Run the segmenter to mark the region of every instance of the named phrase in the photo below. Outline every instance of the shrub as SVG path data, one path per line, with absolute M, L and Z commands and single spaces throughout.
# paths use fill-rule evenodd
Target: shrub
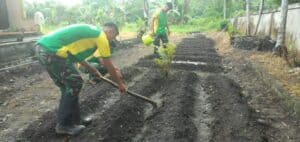
M 229 24 L 230 24 L 229 20 L 222 20 L 220 23 L 220 30 L 223 30 L 223 28 L 226 32 Z
M 154 61 L 157 66 L 158 64 L 158 66 L 161 70 L 163 74 L 167 77 L 168 77 L 171 67 L 171 64 L 174 57 L 174 55 L 176 51 L 176 45 L 172 43 L 168 43 L 164 46 L 166 46 L 166 48 L 160 47 L 162 48 L 159 48 L 158 52 L 160 57 L 159 58 L 155 58 Z
M 230 23 L 229 23 L 227 27 L 227 32 L 229 33 L 230 37 L 234 36 L 235 35 L 242 35 L 242 33 L 237 29 Z

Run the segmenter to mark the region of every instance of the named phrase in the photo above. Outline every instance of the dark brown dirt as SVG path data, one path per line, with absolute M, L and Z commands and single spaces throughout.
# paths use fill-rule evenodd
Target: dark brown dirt
M 94 113 L 102 111 L 101 115 L 97 116 L 93 124 L 86 129 L 81 135 L 71 138 L 72 141 L 164 141 L 198 141 L 197 137 L 198 133 L 198 126 L 194 124 L 193 117 L 195 117 L 194 107 L 196 98 L 199 93 L 195 87 L 200 86 L 200 76 L 190 70 L 199 70 L 212 73 L 223 71 L 220 62 L 213 63 L 220 68 L 216 68 L 210 64 L 198 66 L 200 65 L 183 64 L 173 65 L 173 70 L 170 78 L 165 78 L 159 74 L 159 72 L 153 63 L 151 57 L 147 57 L 136 64 L 144 67 L 133 72 L 131 68 L 123 70 L 126 80 L 134 80 L 132 90 L 141 93 L 150 97 L 160 93 L 160 98 L 164 100 L 164 106 L 158 109 L 156 115 L 152 116 L 147 116 L 147 105 L 139 100 L 133 98 L 129 96 L 123 96 L 118 99 L 105 110 L 102 105 L 97 105 L 94 103 L 107 98 L 98 98 L 90 97 L 83 101 L 81 105 L 88 108 L 94 107 Z M 223 111 L 218 111 L 214 113 L 216 118 L 212 126 L 212 137 L 219 136 L 219 140 L 224 137 L 227 137 L 228 141 L 233 140 L 244 140 L 249 139 L 254 136 L 257 137 L 253 141 L 262 139 L 255 133 L 247 133 L 249 137 L 243 137 L 237 132 L 244 130 L 245 126 L 233 125 L 232 132 L 236 132 L 237 137 L 230 137 L 226 132 L 220 130 L 232 127 L 230 123 L 225 123 L 229 125 L 218 125 L 220 116 L 226 121 L 234 119 L 240 120 L 240 124 L 247 124 L 249 121 L 249 109 L 246 103 L 240 101 L 239 94 L 240 89 L 236 86 L 231 85 L 233 81 L 222 81 L 223 76 L 216 76 L 213 80 L 209 77 L 201 84 L 205 89 L 208 86 L 220 86 L 212 90 L 223 92 L 232 95 L 223 97 L 229 98 L 224 105 L 230 105 L 234 102 L 240 102 L 235 111 L 236 115 L 232 116 L 224 115 Z M 38 122 L 34 122 L 22 136 L 25 140 L 34 141 L 42 139 L 46 141 L 51 141 L 61 139 L 64 137 L 59 137 L 54 133 L 55 117 L 48 121 L 48 115 L 55 115 L 53 114 L 48 114 Z M 195 45 L 191 47 L 186 47 L 185 44 L 179 44 L 176 55 L 184 55 L 189 56 L 192 52 L 192 56 L 199 54 L 208 54 L 211 58 L 220 59 L 215 50 L 201 50 L 208 53 L 193 52 L 194 50 L 198 50 L 203 45 L 213 48 L 212 41 L 201 36 L 196 38 L 183 40 L 183 42 L 188 42 Z M 219 95 L 208 97 L 211 101 L 213 108 L 218 107 L 224 108 L 222 104 L 216 103 L 215 99 L 220 99 Z M 93 91 L 96 95 L 96 92 L 103 93 L 107 91 L 108 86 L 102 88 L 96 87 L 101 90 Z M 131 75 L 143 71 L 141 78 L 137 80 L 129 78 L 136 77 L 139 75 Z M 240 118 L 240 114 L 244 114 L 244 120 Z M 213 93 L 204 89 L 209 95 Z M 227 85 L 224 90 L 221 85 Z M 85 114 L 87 109 L 83 109 Z M 94 93 L 90 92 L 89 95 Z
M 0 104 L 0 141 L 16 141 L 17 136 L 25 130 L 28 125 L 39 118 L 43 117 L 43 114 L 51 112 L 57 107 L 60 96 L 59 89 L 55 86 L 53 82 L 43 68 L 38 64 L 32 64 L 34 65 L 22 66 L 17 68 L 4 71 L 0 72 L 1 79 L 0 84 L 0 93 L 1 97 Z M 151 48 L 147 48 L 139 44 L 135 45 L 134 41 L 129 40 L 122 42 L 122 46 L 118 47 L 120 49 L 113 55 L 112 59 L 115 65 L 121 69 L 129 66 L 137 62 L 139 58 L 140 58 L 153 52 Z M 95 95 L 95 89 L 90 88 L 94 88 L 88 85 L 90 83 L 86 82 L 85 87 L 83 87 L 92 92 L 85 93 Z M 82 95 L 82 99 L 89 95 Z M 126 58 L 126 60 L 121 60 L 118 58 Z M 98 103 L 96 102 L 90 103 L 93 105 Z M 84 76 L 85 80 L 87 78 L 85 74 Z M 50 116 L 55 118 L 55 116 Z
M 262 142 L 267 141 L 264 137 L 264 127 L 261 125 L 255 122 L 255 118 L 256 113 L 247 105 L 247 100 L 243 96 L 240 86 L 232 80 L 227 78 L 226 76 L 218 75 L 210 76 L 206 78 L 205 82 L 207 82 L 204 87 L 207 92 L 212 95 L 209 99 L 212 104 L 212 113 L 215 119 L 212 128 L 215 128 L 213 132 L 211 141 L 216 142 L 221 142 L 219 141 L 228 142 L 233 142 L 231 141 L 237 142 L 241 141 L 246 142 Z
M 8 89 L 0 89 L 0 97 L 1 95 L 0 105 L 6 102 L 4 101 L 15 95 L 15 90 L 22 90 L 23 88 L 40 80 L 40 78 L 30 78 L 33 76 L 42 72 L 41 66 L 37 63 L 36 64 L 28 65 L 21 69 L 9 70 L 8 70 L 4 72 L 0 72 L 0 87 L 5 87 Z M 19 84 L 15 82 L 26 82 L 21 85 L 16 85 Z
M 277 42 L 273 40 L 272 41 L 270 37 L 266 37 L 248 36 L 239 36 L 235 37 L 231 37 L 231 43 L 235 49 L 236 48 L 247 50 L 267 51 L 272 51 L 272 50 L 276 43 Z
M 117 142 L 121 141 L 128 142 L 142 142 L 144 141 L 155 142 L 252 142 L 287 141 L 296 142 L 300 140 L 298 136 L 299 128 L 297 125 L 292 125 L 295 119 L 285 117 L 279 120 L 278 117 L 274 117 L 274 124 L 282 122 L 292 129 L 285 134 L 282 128 L 268 125 L 259 119 L 264 118 L 251 103 L 255 102 L 253 98 L 256 94 L 246 92 L 264 93 L 272 90 L 262 87 L 260 81 L 254 82 L 247 77 L 244 79 L 238 80 L 243 70 L 249 72 L 248 75 L 256 76 L 255 71 L 238 65 L 236 69 L 229 70 L 228 65 L 234 66 L 236 61 L 227 59 L 224 61 L 222 57 L 218 55 L 214 47 L 214 42 L 203 35 L 199 34 L 195 34 L 187 38 L 184 38 L 178 45 L 177 51 L 175 55 L 175 61 L 187 61 L 202 62 L 206 64 L 173 63 L 171 73 L 167 78 L 161 74 L 158 68 L 153 62 L 153 56 L 148 56 L 139 60 L 136 64 L 122 69 L 127 85 L 128 83 L 129 89 L 158 101 L 163 101 L 163 105 L 156 110 L 152 110 L 152 106 L 129 95 L 120 95 L 117 90 L 102 82 L 94 86 L 87 86 L 84 90 L 81 96 L 81 109 L 84 116 L 88 115 L 93 116 L 94 120 L 80 135 L 68 138 L 70 142 Z M 51 110 L 35 121 L 30 124 L 18 137 L 19 141 L 28 141 L 32 142 L 41 141 L 62 141 L 67 137 L 62 135 L 57 135 L 54 130 L 56 119 L 55 110 Z M 251 85 L 250 89 L 243 87 L 248 80 Z M 280 110 L 274 109 L 271 114 L 276 115 Z M 267 108 L 263 103 L 255 103 L 256 105 Z M 273 102 L 265 104 L 273 106 L 277 105 Z M 269 101 L 266 97 L 260 101 Z M 275 131 L 271 128 L 275 128 L 281 131 Z M 288 137 L 284 137 L 287 133 Z
M 248 104 L 255 112 L 255 116 L 253 121 L 261 125 L 263 129 L 259 130 L 263 135 L 264 141 L 279 142 L 287 141 L 290 142 L 298 142 L 300 139 L 299 135 L 300 131 L 300 127 L 299 119 L 294 115 L 293 109 L 287 108 L 287 103 L 284 97 L 290 97 L 283 88 L 283 86 L 275 85 L 278 81 L 270 76 L 262 75 L 261 71 L 253 64 L 249 62 L 243 58 L 235 59 L 237 56 L 234 54 L 230 54 L 230 56 L 226 55 L 223 59 L 224 64 L 226 64 L 227 75 L 239 84 L 242 88 L 242 96 L 247 99 Z M 269 80 L 268 82 L 265 80 Z M 236 52 L 239 53 L 239 51 Z

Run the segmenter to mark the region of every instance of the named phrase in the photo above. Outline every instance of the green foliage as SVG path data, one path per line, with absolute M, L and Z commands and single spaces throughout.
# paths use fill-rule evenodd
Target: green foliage
M 138 29 L 138 27 L 136 23 L 128 23 L 126 22 L 122 27 L 122 31 L 127 32 L 136 32 Z
M 177 33 L 185 33 L 197 31 L 201 32 L 205 32 L 218 31 L 220 28 L 220 23 L 224 21 L 224 20 L 220 18 L 208 17 L 206 18 L 195 18 L 189 21 L 187 24 L 173 25 L 169 26 L 171 27 L 171 31 Z
M 93 24 L 98 26 L 108 21 L 115 21 L 118 25 L 122 25 L 129 22 L 133 22 L 137 19 L 137 15 L 143 16 L 143 2 L 137 2 L 129 3 L 136 0 L 128 0 L 122 2 L 118 0 L 82 0 L 83 4 L 72 7 L 67 7 L 62 5 L 56 0 L 45 0 L 41 2 L 35 3 L 30 3 L 25 0 L 24 5 L 26 17 L 33 18 L 34 13 L 38 11 L 43 12 L 45 19 L 45 26 L 51 27 L 48 29 L 52 29 L 52 27 L 59 27 L 65 23 L 69 24 L 82 23 Z M 128 18 L 128 16 L 132 16 L 134 18 Z
M 137 18 L 135 21 L 136 25 L 139 27 L 145 26 L 144 25 L 144 20 L 142 18 L 138 17 Z
M 146 28 L 144 26 L 144 20 L 142 18 L 138 17 L 137 17 L 135 21 L 136 22 L 132 22 L 128 23 L 126 22 L 122 27 L 122 31 L 127 32 L 136 32 L 142 29 L 142 28 Z
M 223 14 L 223 8 L 224 0 L 209 0 L 211 1 L 205 0 L 191 0 L 191 14 L 190 12 L 191 17 L 195 18 L 196 17 L 209 17 L 222 18 Z M 228 18 L 231 18 L 237 16 L 241 16 L 245 15 L 246 5 L 245 0 L 227 0 L 227 14 Z M 264 9 L 267 10 L 271 10 L 276 9 L 280 6 L 281 2 L 281 0 L 265 0 Z M 257 12 L 259 9 L 260 4 L 260 0 L 251 0 L 250 3 L 250 11 L 253 12 Z M 289 4 L 300 2 L 300 0 L 289 0 Z
M 161 47 L 158 51 L 160 58 L 155 58 L 154 61 L 158 66 L 161 70 L 163 74 L 165 74 L 166 77 L 168 77 L 171 67 L 171 64 L 174 57 L 174 55 L 176 51 L 176 45 L 172 43 L 168 43 L 167 45 L 166 43 L 166 48 Z
M 143 9 L 144 5 L 144 0 L 91 0 L 82 0 L 82 4 L 72 7 L 66 7 L 57 2 L 60 0 L 43 0 L 42 2 L 34 3 L 29 3 L 28 1 L 24 0 L 24 7 L 27 18 L 33 18 L 34 13 L 38 11 L 43 12 L 45 19 L 45 23 L 46 29 L 54 29 L 63 25 L 78 23 L 85 23 L 97 25 L 100 25 L 108 21 L 114 21 L 120 26 L 124 26 L 124 30 L 137 32 L 144 22 L 144 13 Z M 169 12 L 168 17 L 169 24 L 173 24 L 171 27 L 171 31 L 180 33 L 184 32 L 201 31 L 214 31 L 226 27 L 227 21 L 222 21 L 223 15 L 223 8 L 224 0 L 171 0 L 174 3 L 173 10 Z M 230 18 L 237 16 L 241 16 L 245 15 L 245 0 L 227 0 L 227 17 Z M 150 14 L 149 21 L 151 21 L 151 15 L 159 8 L 163 7 L 168 0 L 164 0 L 156 1 L 148 0 L 149 4 L 149 10 Z M 279 7 L 281 3 L 281 0 L 265 0 L 265 10 L 270 9 L 275 9 Z M 257 12 L 260 4 L 260 0 L 251 0 L 251 12 Z M 289 0 L 290 3 L 300 2 L 300 0 Z
M 220 22 L 224 21 L 220 18 L 210 17 L 208 18 L 197 18 L 196 20 L 196 18 L 190 21 L 189 24 L 191 25 L 200 26 L 204 28 L 202 29 L 207 29 L 207 31 L 212 30 L 219 29 Z
M 230 21 L 228 20 L 222 20 L 220 23 L 220 30 L 224 30 L 222 29 L 227 30 L 227 28 L 230 23 Z
M 62 21 L 60 24 L 56 25 L 49 25 L 51 24 L 43 26 L 41 30 L 41 31 L 43 34 L 47 34 L 59 28 L 61 28 L 68 25 L 69 23 L 66 21 Z
M 246 11 L 242 10 L 244 11 L 236 11 L 233 13 L 231 14 L 235 17 L 239 17 L 244 16 L 246 15 Z
M 227 29 L 228 34 L 229 32 L 230 37 L 237 35 L 242 35 L 242 33 L 237 29 L 230 23 L 229 22 Z
M 289 4 L 296 3 L 300 3 L 300 0 L 288 0 Z M 274 2 L 280 5 L 282 0 L 271 0 Z

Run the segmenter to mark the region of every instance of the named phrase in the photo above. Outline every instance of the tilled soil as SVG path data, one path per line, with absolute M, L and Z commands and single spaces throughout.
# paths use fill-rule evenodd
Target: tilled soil
M 39 118 L 44 114 L 53 111 L 57 107 L 60 96 L 59 88 L 55 86 L 53 82 L 43 68 L 37 63 L 31 65 L 23 66 L 5 71 L 0 71 L 0 93 L 1 97 L 0 104 L 0 141 L 16 141 L 16 137 L 31 123 Z M 135 40 L 127 40 L 122 43 L 117 52 L 113 55 L 112 59 L 114 63 L 117 67 L 121 68 L 127 67 L 137 62 L 139 58 L 143 57 L 152 53 L 151 48 L 147 48 L 139 44 L 135 43 L 134 44 Z M 82 98 L 86 97 L 89 92 L 86 92 Z M 88 83 L 86 75 L 82 75 Z M 121 60 L 117 58 L 126 58 L 126 60 Z M 84 86 L 88 86 L 87 82 Z
M 72 137 L 55 134 L 54 128 L 56 124 L 56 111 L 53 110 L 45 114 L 36 121 L 32 122 L 18 137 L 19 141 L 29 141 L 34 142 L 38 141 L 53 142 L 51 141 L 92 142 L 100 141 L 107 142 L 132 142 L 130 141 L 142 142 L 146 141 L 153 142 L 249 142 L 268 142 L 280 137 L 280 140 L 296 142 L 300 140 L 295 136 L 291 139 L 279 136 L 285 134 L 277 132 L 275 136 L 271 134 L 276 132 L 270 131 L 270 127 L 259 121 L 260 115 L 248 102 L 252 99 L 244 96 L 245 91 L 231 74 L 227 75 L 228 71 L 224 69 L 222 59 L 215 50 L 213 41 L 200 34 L 195 35 L 182 40 L 178 45 L 174 61 L 172 64 L 172 71 L 168 77 L 163 76 L 160 71 L 153 62 L 153 56 L 148 56 L 140 60 L 134 65 L 121 69 L 125 80 L 130 90 L 141 94 L 151 98 L 158 102 L 162 102 L 162 106 L 155 110 L 148 104 L 141 100 L 128 95 L 120 95 L 117 90 L 102 81 L 96 85 L 87 86 L 83 91 L 81 99 L 81 108 L 83 116 L 90 116 L 94 119 L 92 124 L 88 126 L 80 135 Z M 293 132 L 299 132 L 297 126 L 289 126 L 293 128 Z M 291 120 L 282 120 L 287 124 Z M 289 133 L 289 135 L 296 134 L 298 133 Z

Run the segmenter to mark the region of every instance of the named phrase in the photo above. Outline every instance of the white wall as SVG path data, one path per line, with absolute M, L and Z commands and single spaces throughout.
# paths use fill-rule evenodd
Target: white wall
M 289 6 L 286 29 L 286 45 L 291 45 L 295 47 L 299 50 L 300 50 L 300 4 L 294 4 Z M 274 12 L 264 13 L 262 16 L 258 30 L 258 35 L 272 36 L 271 37 L 272 39 L 276 39 L 277 33 L 277 29 L 279 25 L 280 21 L 280 14 L 279 10 Z M 233 19 L 232 18 L 232 22 L 236 28 L 237 28 L 244 33 L 246 33 L 246 17 L 241 17 Z M 252 34 L 254 33 L 259 15 L 251 15 L 251 28 L 250 30 Z

